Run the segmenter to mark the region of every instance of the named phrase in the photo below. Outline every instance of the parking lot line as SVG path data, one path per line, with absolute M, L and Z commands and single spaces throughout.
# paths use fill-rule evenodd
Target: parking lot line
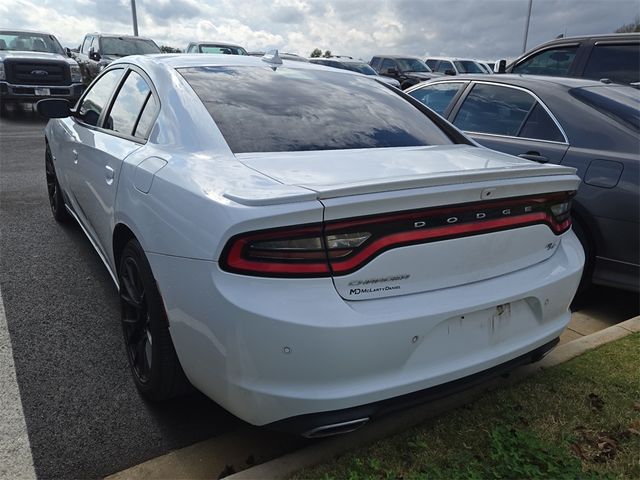
M 0 292 L 0 417 L 2 421 L 0 425 L 0 478 L 27 479 L 32 479 L 36 478 L 27 430 L 16 375 L 11 344 L 1 291 Z

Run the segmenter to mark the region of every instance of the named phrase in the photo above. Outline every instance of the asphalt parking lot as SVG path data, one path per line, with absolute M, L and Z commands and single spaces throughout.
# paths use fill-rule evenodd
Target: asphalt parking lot
M 146 404 L 138 395 L 129 374 L 120 326 L 117 292 L 106 270 L 78 225 L 61 227 L 52 218 L 47 200 L 44 173 L 44 122 L 28 107 L 24 110 L 7 112 L 0 120 L 0 285 L 13 349 L 16 371 L 36 472 L 41 478 L 98 478 L 190 444 L 236 430 L 244 424 L 198 393 L 163 405 Z M 638 315 L 638 296 L 600 287 L 594 290 L 591 304 L 582 313 L 607 325 Z

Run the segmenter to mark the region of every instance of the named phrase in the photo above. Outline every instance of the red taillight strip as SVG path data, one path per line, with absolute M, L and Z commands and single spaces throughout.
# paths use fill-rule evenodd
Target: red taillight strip
M 330 261 L 334 275 L 343 275 L 361 267 L 383 252 L 390 249 L 408 245 L 440 240 L 450 237 L 459 237 L 472 234 L 485 233 L 536 224 L 548 224 L 556 233 L 560 232 L 565 223 L 570 223 L 570 219 L 558 225 L 547 212 L 537 212 L 514 217 L 509 217 L 472 223 L 454 225 L 395 233 L 377 239 L 348 259 L 339 261 Z

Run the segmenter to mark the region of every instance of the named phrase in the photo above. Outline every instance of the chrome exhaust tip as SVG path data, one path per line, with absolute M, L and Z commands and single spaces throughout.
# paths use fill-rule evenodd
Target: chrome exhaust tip
M 308 438 L 321 438 L 336 435 L 349 433 L 354 431 L 365 425 L 369 420 L 369 416 L 349 421 L 325 425 L 317 427 L 303 433 L 302 436 Z

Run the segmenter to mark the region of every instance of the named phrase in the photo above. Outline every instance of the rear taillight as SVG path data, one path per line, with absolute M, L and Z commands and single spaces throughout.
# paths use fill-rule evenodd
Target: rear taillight
M 557 235 L 564 233 L 571 226 L 570 211 L 573 192 L 540 196 L 514 198 L 503 200 L 400 212 L 301 226 L 251 232 L 234 236 L 227 244 L 221 256 L 221 267 L 226 271 L 250 275 L 280 277 L 317 277 L 348 274 L 358 269 L 385 251 L 394 248 L 545 223 Z

